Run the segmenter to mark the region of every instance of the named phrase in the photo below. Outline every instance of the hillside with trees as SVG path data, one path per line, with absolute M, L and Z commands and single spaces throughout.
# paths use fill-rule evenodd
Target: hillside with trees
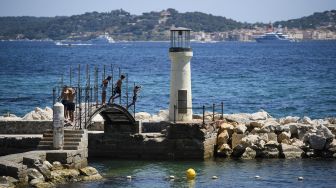
M 220 32 L 229 31 L 237 29 L 250 28 L 257 26 L 262 27 L 266 25 L 261 23 L 255 24 L 244 23 L 240 22 L 220 16 L 216 16 L 199 12 L 192 12 L 180 13 L 173 9 L 169 9 L 159 12 L 150 12 L 139 15 L 133 15 L 121 9 L 102 13 L 92 12 L 79 15 L 50 17 L 0 17 L 0 39 L 24 39 L 22 38 L 33 39 L 74 40 L 85 40 L 97 37 L 99 34 L 107 33 L 117 40 L 168 40 L 168 29 L 173 25 L 186 27 L 190 28 L 194 31 L 215 32 Z M 316 13 L 310 16 L 286 21 L 276 22 L 275 25 L 280 24 L 289 28 L 300 28 L 305 29 L 325 27 L 334 31 L 336 18 L 335 16 L 336 10 L 320 13 Z

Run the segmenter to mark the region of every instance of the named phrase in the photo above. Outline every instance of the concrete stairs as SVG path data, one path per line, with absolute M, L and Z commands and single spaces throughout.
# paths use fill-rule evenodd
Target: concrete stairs
M 77 150 L 81 148 L 82 142 L 85 142 L 84 137 L 85 131 L 83 130 L 69 130 L 65 129 L 64 132 L 64 143 L 63 150 Z M 42 140 L 40 141 L 38 146 L 37 147 L 38 150 L 52 150 L 53 148 L 53 131 L 51 130 L 46 130 L 48 131 L 44 132 Z

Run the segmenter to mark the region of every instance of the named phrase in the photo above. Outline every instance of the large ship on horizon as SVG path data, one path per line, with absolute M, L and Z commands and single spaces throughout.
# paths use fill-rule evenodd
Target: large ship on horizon
M 295 42 L 295 40 L 291 38 L 290 39 L 288 35 L 282 33 L 282 30 L 281 25 L 279 25 L 277 31 L 275 31 L 274 32 L 273 27 L 271 23 L 268 29 L 268 32 L 262 35 L 255 36 L 254 38 L 257 42 L 262 43 L 284 43 Z
M 58 41 L 54 43 L 57 45 L 69 46 L 74 45 L 106 45 L 110 44 L 115 43 L 114 39 L 107 34 L 103 34 L 105 35 L 100 35 L 97 37 L 93 39 L 86 41 L 66 41 L 68 40 L 62 41 Z

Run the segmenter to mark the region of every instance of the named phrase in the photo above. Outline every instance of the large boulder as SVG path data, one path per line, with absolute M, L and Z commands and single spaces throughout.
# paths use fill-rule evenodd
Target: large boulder
M 262 157 L 265 158 L 278 158 L 279 156 L 279 148 L 278 150 L 279 144 L 275 141 L 270 141 L 266 143 L 264 147 L 264 150 L 262 150 Z
M 91 167 L 88 166 L 88 167 L 83 168 L 79 169 L 80 174 L 85 176 L 89 176 L 93 175 L 98 174 L 98 172 L 95 168 Z
M 60 170 L 57 170 L 51 171 L 51 181 L 54 183 L 63 183 L 67 181 L 77 181 L 79 179 L 79 175 L 80 175 L 79 171 L 78 171 L 74 169 L 64 169 Z
M 234 125 L 233 125 L 229 123 L 225 123 L 227 122 L 220 124 L 219 129 L 219 133 L 223 132 L 225 130 L 230 134 L 228 135 L 232 135 L 234 131 Z
M 291 136 L 290 132 L 281 132 L 278 136 L 278 142 L 281 143 L 289 143 Z
M 3 188 L 1 187 L 8 188 L 15 188 L 15 186 L 19 181 L 16 179 L 12 177 L 8 176 L 0 176 L 0 187 Z
M 40 179 L 44 181 L 45 179 L 44 177 L 37 169 L 33 168 L 28 168 L 27 171 L 27 173 L 29 180 L 36 179 Z
M 297 158 L 301 158 L 304 152 L 303 150 L 296 146 L 294 146 L 282 143 L 280 146 L 280 150 L 281 156 L 282 156 L 287 159 Z
M 310 145 L 311 148 L 314 149 L 319 150 L 323 150 L 325 146 L 327 140 L 326 139 L 324 136 L 320 135 L 313 134 L 309 134 L 308 137 L 308 141 Z
M 62 170 L 63 169 L 63 165 L 58 161 L 54 161 L 52 165 L 52 170 Z
M 245 152 L 246 146 L 242 144 L 240 144 L 236 145 L 233 149 L 232 156 L 234 157 L 238 157 L 236 158 L 241 157 L 241 155 Z
M 217 154 L 221 156 L 225 156 L 227 157 L 231 156 L 232 152 L 232 150 L 228 144 L 224 144 L 220 146 L 217 150 Z
M 249 119 L 253 121 L 258 120 L 266 120 L 267 118 L 271 118 L 271 116 L 265 111 L 261 110 L 261 111 L 254 113 L 250 114 L 250 115 Z
M 217 145 L 221 145 L 226 144 L 228 143 L 229 135 L 227 130 L 225 130 L 219 134 L 217 138 Z
M 235 128 L 235 132 L 239 134 L 244 134 L 247 129 L 247 127 L 243 124 L 238 124 Z
M 277 126 L 280 125 L 275 119 L 271 118 L 269 119 L 267 119 L 264 123 L 263 127 L 261 127 L 261 131 L 265 132 L 266 133 L 276 132 L 275 131 Z
M 241 156 L 242 159 L 254 159 L 256 156 L 256 151 L 249 147 L 246 147 L 244 152 Z
M 283 125 L 285 124 L 294 123 L 298 123 L 298 122 L 300 119 L 300 117 L 296 117 L 288 116 L 284 118 L 280 118 L 279 121 L 279 123 Z
M 313 125 L 314 123 L 309 117 L 305 116 L 304 116 L 301 121 L 303 124 Z

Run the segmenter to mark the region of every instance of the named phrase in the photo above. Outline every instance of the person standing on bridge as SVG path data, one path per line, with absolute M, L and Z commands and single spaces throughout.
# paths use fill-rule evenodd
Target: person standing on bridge
M 110 76 L 107 77 L 107 78 L 102 81 L 102 105 L 105 105 L 106 101 L 106 95 L 108 84 L 112 77 Z
M 141 86 L 138 86 L 138 85 L 134 87 L 133 92 L 133 98 L 132 103 L 130 103 L 127 107 L 127 109 L 133 105 L 135 105 L 135 104 L 137 100 L 137 97 L 139 90 L 140 92 Z
M 126 76 L 122 75 L 121 74 L 120 79 L 119 78 L 115 85 L 115 88 L 112 95 L 109 100 L 109 105 L 112 99 L 112 103 L 115 101 L 113 100 L 117 98 L 122 96 L 121 95 L 122 81 L 126 78 L 124 77 Z

